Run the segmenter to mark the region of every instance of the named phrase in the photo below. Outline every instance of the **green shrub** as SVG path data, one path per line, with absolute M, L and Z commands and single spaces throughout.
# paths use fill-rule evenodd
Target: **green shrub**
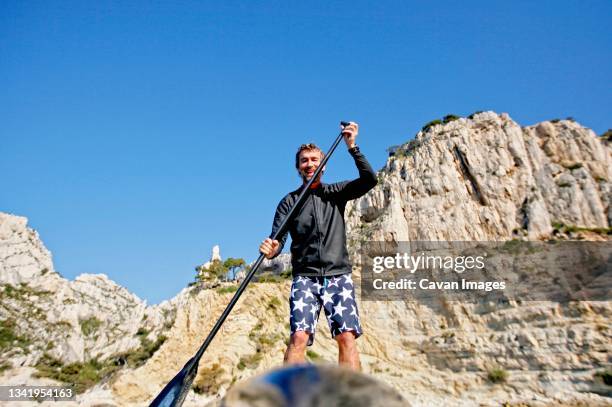
M 307 348 L 306 355 L 310 360 L 314 361 L 320 359 L 321 357 L 319 354 L 312 350 L 308 349 Z
M 482 111 L 476 111 L 474 112 L 468 116 L 469 119 L 473 119 L 475 116 L 476 115 L 484 112 Z
M 1 373 L 13 367 L 11 363 L 7 361 L 4 361 L 0 363 L 0 373 Z
M 490 382 L 495 383 L 503 383 L 507 381 L 509 375 L 507 371 L 502 368 L 495 368 L 488 371 L 487 378 Z
M 17 324 L 14 319 L 8 319 L 0 322 L 0 351 L 6 350 L 16 346 L 26 351 L 28 347 L 31 343 L 30 339 L 25 336 L 19 335 L 16 331 Z
M 263 334 L 259 336 L 258 335 L 257 341 L 258 339 L 258 345 L 263 348 L 266 347 L 270 347 L 276 343 L 276 342 L 282 338 L 282 335 L 278 333 L 269 333 L 267 334 Z
M 414 139 L 408 142 L 405 148 L 405 154 L 407 154 L 411 152 L 420 146 L 420 142 L 418 140 Z
M 268 303 L 267 308 L 270 309 L 275 310 L 279 309 L 282 305 L 282 303 L 278 297 L 273 297 Z
M 418 140 L 414 139 L 411 139 L 404 147 L 399 148 L 395 151 L 394 156 L 398 158 L 403 158 L 411 156 L 414 151 L 418 147 L 422 144 Z M 382 181 L 382 174 L 379 174 L 379 182 Z
M 142 339 L 147 337 L 149 335 L 150 331 L 143 327 L 140 327 L 137 331 L 135 335 L 135 336 L 139 336 L 142 343 Z
M 254 327 L 252 330 L 250 334 L 254 334 L 258 331 L 259 331 L 263 328 L 263 324 L 260 320 Z
M 193 383 L 192 388 L 196 394 L 214 394 L 218 393 L 222 383 L 219 379 L 220 376 L 226 372 L 218 363 L 214 363 L 210 368 L 207 367 L 200 369 L 196 378 Z
M 608 227 L 595 227 L 591 228 L 587 227 L 580 227 L 573 225 L 566 225 L 562 223 L 558 222 L 552 222 L 552 226 L 554 230 L 565 233 L 589 232 L 598 234 L 603 235 L 612 235 L 612 228 Z
M 400 149 L 400 145 L 394 145 L 392 146 L 387 148 L 386 151 L 387 152 L 389 157 L 394 156 L 399 149 Z
M 234 293 L 235 292 L 238 290 L 238 286 L 236 285 L 229 285 L 231 286 L 220 287 L 216 289 L 216 292 L 220 294 Z
M 7 297 L 13 299 L 27 300 L 29 296 L 39 296 L 39 297 L 52 295 L 50 291 L 42 290 L 36 290 L 31 288 L 25 283 L 20 283 L 19 286 L 13 286 L 9 284 L 5 285 L 3 290 L 2 295 Z
M 59 360 L 45 353 L 35 366 L 38 371 L 33 375 L 36 377 L 47 377 L 74 386 L 75 392 L 80 394 L 117 370 L 119 367 L 111 363 L 101 363 L 94 359 L 88 361 L 83 363 L 79 362 L 72 363 L 65 365 Z
M 460 117 L 453 114 L 449 114 L 445 116 L 444 116 L 442 120 L 443 123 L 445 124 L 459 119 Z
M 523 246 L 524 245 L 522 241 L 518 239 L 512 239 L 505 242 L 504 243 L 499 249 L 500 251 L 508 253 L 516 254 L 520 253 Z
M 246 356 L 241 357 L 237 365 L 238 370 L 243 370 L 246 368 L 254 369 L 258 366 L 263 357 L 262 352 L 258 349 L 254 354 Z
M 123 353 L 115 356 L 115 358 L 133 368 L 143 365 L 162 345 L 167 339 L 167 336 L 161 335 L 153 342 L 146 338 L 146 335 L 140 335 L 141 347 L 133 351 Z
M 429 122 L 422 127 L 422 131 L 425 132 L 435 125 L 442 124 L 442 121 L 438 119 L 436 119 Z
M 255 342 L 256 348 L 256 352 L 253 354 L 241 357 L 237 365 L 238 370 L 242 370 L 246 368 L 256 368 L 263 357 L 263 354 L 269 351 L 277 342 L 283 338 L 282 334 L 277 332 L 269 333 L 262 332 L 263 324 L 260 320 L 249 333 L 248 338 L 254 342 Z
M 85 320 L 80 320 L 79 322 L 81 329 L 81 331 L 85 337 L 89 336 L 98 330 L 102 323 L 100 320 L 95 317 L 92 317 Z
M 3 291 L 4 296 L 5 296 L 12 299 L 17 298 L 17 291 L 15 287 L 9 284 L 6 284 Z
M 141 342 L 141 347 L 132 351 L 116 354 L 103 361 L 94 359 L 84 362 L 77 362 L 65 365 L 60 360 L 56 359 L 45 352 L 35 366 L 37 370 L 34 377 L 47 377 L 55 380 L 73 385 L 77 393 L 81 393 L 114 373 L 122 367 L 127 365 L 132 368 L 136 368 L 140 366 L 156 352 L 167 339 L 164 335 L 160 335 L 155 342 L 151 341 L 146 338 L 149 332 L 145 328 L 140 328 L 137 334 Z
M 256 282 L 261 283 L 280 283 L 282 282 L 282 278 L 278 275 L 269 272 L 265 272 L 263 273 L 262 273 L 258 276 L 256 276 Z
M 229 270 L 229 269 L 225 264 L 218 260 L 214 260 L 207 269 L 200 270 L 200 266 L 196 267 L 197 273 L 195 277 L 196 282 L 211 281 L 215 281 L 224 278 Z

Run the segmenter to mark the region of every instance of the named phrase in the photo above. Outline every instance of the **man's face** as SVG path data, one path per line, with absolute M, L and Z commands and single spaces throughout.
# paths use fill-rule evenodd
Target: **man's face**
M 299 165 L 298 170 L 300 175 L 305 183 L 309 181 L 313 176 L 315 171 L 319 166 L 321 162 L 321 155 L 320 151 L 314 150 L 304 150 L 300 152 L 299 159 Z M 319 182 L 325 168 L 324 166 L 317 180 Z

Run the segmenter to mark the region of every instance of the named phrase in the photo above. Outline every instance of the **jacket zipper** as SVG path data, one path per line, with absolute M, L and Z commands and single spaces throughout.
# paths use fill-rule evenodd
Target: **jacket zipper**
M 317 208 L 313 193 L 311 193 L 310 196 L 312 199 L 313 207 L 313 211 L 315 219 L 316 228 L 318 245 L 318 251 L 319 261 L 321 258 L 321 234 L 319 228 L 319 224 L 317 214 Z M 324 273 L 322 266 L 320 269 L 320 276 L 322 277 Z

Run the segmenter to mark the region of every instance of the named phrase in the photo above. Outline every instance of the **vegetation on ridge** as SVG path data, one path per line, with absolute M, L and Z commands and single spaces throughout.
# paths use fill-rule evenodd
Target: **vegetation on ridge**
M 27 347 L 31 344 L 31 340 L 25 336 L 21 335 L 16 332 L 17 325 L 15 320 L 10 318 L 0 322 L 0 352 L 2 352 L 13 347 L 18 347 L 27 352 Z
M 35 366 L 37 370 L 33 377 L 47 377 L 65 383 L 72 385 L 77 393 L 82 393 L 94 385 L 107 378 L 123 367 L 137 368 L 145 363 L 161 346 L 167 338 L 161 334 L 154 342 L 147 338 L 149 331 L 141 327 L 136 334 L 141 343 L 140 347 L 132 350 L 114 355 L 106 359 L 101 361 L 96 358 L 91 359 L 84 362 L 75 362 L 67 364 L 45 352 Z
M 456 115 L 452 114 L 447 114 L 441 119 L 435 119 L 427 123 L 422 127 L 422 131 L 425 132 L 435 125 L 442 124 L 446 124 L 456 120 L 460 119 L 460 117 Z
M 505 383 L 507 380 L 509 375 L 507 371 L 500 367 L 490 369 L 487 374 L 487 379 L 492 383 Z
M 551 226 L 553 227 L 553 233 L 568 233 L 589 232 L 598 234 L 603 235 L 612 235 L 612 228 L 608 227 L 581 227 L 573 225 L 566 225 L 562 223 L 558 222 L 553 222 Z
M 89 336 L 98 330 L 102 323 L 100 320 L 95 317 L 93 317 L 83 320 L 79 320 L 79 322 L 81 329 L 81 331 L 85 337 Z

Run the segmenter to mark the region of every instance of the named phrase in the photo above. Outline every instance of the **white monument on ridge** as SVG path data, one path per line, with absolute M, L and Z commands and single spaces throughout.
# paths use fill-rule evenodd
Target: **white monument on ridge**
M 214 245 L 211 253 L 210 260 L 201 265 L 200 265 L 196 267 L 196 271 L 201 275 L 207 272 L 207 271 L 215 260 L 219 261 L 223 261 L 222 260 L 220 253 L 220 249 L 219 245 Z

